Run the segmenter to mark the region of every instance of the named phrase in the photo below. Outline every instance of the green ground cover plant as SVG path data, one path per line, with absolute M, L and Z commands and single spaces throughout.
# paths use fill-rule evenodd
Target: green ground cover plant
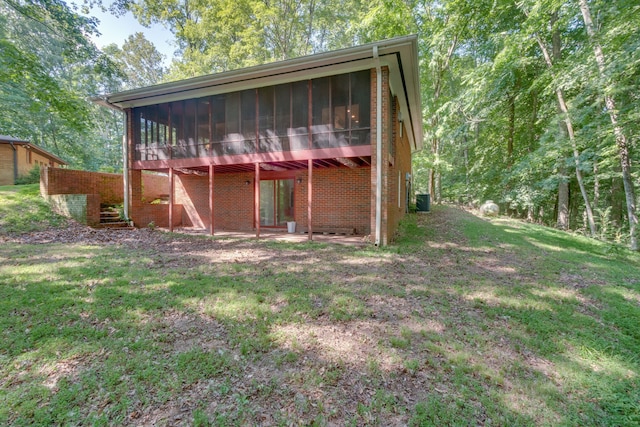
M 640 424 L 640 256 L 624 249 L 550 229 L 503 218 L 486 220 L 452 207 L 434 206 L 431 213 L 408 216 L 395 244 L 385 249 L 311 243 L 299 244 L 175 235 L 147 229 L 128 231 L 50 228 L 25 234 L 1 233 L 0 241 L 0 425 L 293 425 L 539 425 L 630 426 Z
M 30 185 L 0 186 L 0 233 L 4 234 L 17 233 L 22 233 L 45 230 L 50 227 L 56 227 L 61 226 L 66 223 L 65 218 L 52 212 L 48 205 L 40 196 L 39 184 L 28 184 Z

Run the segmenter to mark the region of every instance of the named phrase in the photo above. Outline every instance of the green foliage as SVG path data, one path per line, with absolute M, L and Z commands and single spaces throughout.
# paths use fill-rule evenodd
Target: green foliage
M 354 43 L 350 29 L 358 20 L 360 9 L 367 9 L 366 4 L 354 1 L 348 2 L 333 0 L 320 2 L 309 0 L 295 2 L 284 0 L 268 2 L 250 0 L 188 3 L 172 0 L 122 0 L 115 3 L 113 7 L 120 12 L 130 10 L 141 23 L 162 23 L 172 30 L 176 38 L 180 59 L 173 62 L 169 76 L 171 80 L 222 71 L 305 55 L 333 48 L 344 47 Z
M 0 187 L 0 235 L 17 233 L 18 234 L 44 230 L 51 227 L 56 227 L 66 224 L 66 219 L 52 212 L 49 205 L 40 197 L 39 184 L 31 184 L 29 185 L 21 185 Z
M 638 74 L 640 35 L 634 30 L 640 22 L 639 6 L 626 0 L 588 2 L 598 32 L 596 38 L 604 53 L 605 71 L 600 73 L 594 57 L 594 46 L 587 36 L 582 15 L 577 2 L 531 0 L 523 2 L 496 1 L 486 2 L 422 2 L 414 11 L 419 28 L 422 50 L 421 82 L 425 107 L 425 149 L 414 156 L 414 180 L 417 191 L 431 193 L 435 202 L 445 201 L 477 205 L 488 199 L 497 200 L 512 215 L 554 225 L 559 183 L 565 181 L 577 192 L 574 161 L 570 141 L 560 133 L 556 88 L 561 87 L 568 101 L 569 115 L 576 133 L 577 156 L 587 192 L 596 212 L 601 212 L 600 221 L 608 230 L 598 233 L 601 238 L 628 241 L 628 221 L 620 169 L 621 156 L 603 96 L 606 92 L 618 100 L 618 121 L 628 140 L 637 141 L 640 129 L 638 125 L 638 99 L 629 95 L 638 91 Z M 551 28 L 556 30 L 561 51 L 553 59 L 553 68 L 546 66 L 537 38 L 551 50 L 552 36 Z M 582 229 L 584 201 L 579 197 L 570 197 L 571 229 Z M 632 164 L 638 161 L 638 151 L 631 151 Z M 630 186 L 640 184 L 635 170 Z M 552 27 L 549 19 L 555 12 L 556 20 Z
M 123 44 L 121 50 L 115 43 L 105 47 L 104 52 L 109 55 L 110 59 L 118 69 L 122 82 L 119 90 L 132 89 L 159 84 L 163 79 L 166 71 L 163 64 L 164 57 L 151 42 L 146 39 L 143 33 L 138 32 L 128 37 Z
M 4 101 L 0 113 L 0 134 L 9 135 L 34 142 L 69 162 L 72 167 L 97 170 L 104 164 L 119 163 L 121 131 L 109 135 L 111 121 L 105 118 L 109 115 L 89 101 L 89 97 L 100 92 L 102 83 L 110 79 L 114 71 L 110 61 L 103 56 L 90 41 L 89 37 L 96 32 L 96 20 L 83 17 L 72 11 L 66 3 L 59 1 L 29 1 L 19 2 L 8 0 L 0 2 L 0 96 Z
M 20 176 L 16 179 L 15 183 L 16 185 L 33 184 L 39 184 L 40 180 L 40 166 L 34 166 L 29 172 L 28 174 Z

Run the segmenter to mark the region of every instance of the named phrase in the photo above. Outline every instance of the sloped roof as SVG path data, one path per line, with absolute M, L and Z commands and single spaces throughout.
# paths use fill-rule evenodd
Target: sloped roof
M 27 141 L 16 138 L 10 136 L 0 135 L 0 144 L 12 144 L 18 146 L 22 146 L 45 157 L 62 165 L 67 165 L 68 163 L 59 157 L 48 151 L 38 146 Z
M 279 84 L 374 68 L 377 64 L 389 67 L 390 73 L 390 87 L 393 94 L 398 97 L 405 118 L 404 123 L 413 149 L 421 149 L 423 136 L 422 123 L 422 112 L 418 65 L 417 36 L 413 35 L 390 39 L 358 46 L 245 68 L 156 85 L 107 95 L 93 100 L 98 103 L 113 108 L 122 109 L 163 103 Z

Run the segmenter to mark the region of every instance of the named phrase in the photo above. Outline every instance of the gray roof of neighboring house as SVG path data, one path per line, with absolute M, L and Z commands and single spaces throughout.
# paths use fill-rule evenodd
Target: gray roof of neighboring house
M 57 163 L 64 165 L 67 165 L 68 163 L 59 157 L 48 151 L 28 141 L 23 140 L 9 136 L 4 135 L 0 135 L 0 144 L 10 144 L 19 145 L 32 150 L 45 157 L 49 158 Z

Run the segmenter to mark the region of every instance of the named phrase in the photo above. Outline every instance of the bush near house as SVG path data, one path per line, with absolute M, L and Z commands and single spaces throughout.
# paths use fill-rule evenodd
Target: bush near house
M 20 176 L 16 179 L 15 184 L 18 185 L 32 184 L 36 184 L 40 182 L 40 166 L 34 166 L 29 172 L 28 174 Z

